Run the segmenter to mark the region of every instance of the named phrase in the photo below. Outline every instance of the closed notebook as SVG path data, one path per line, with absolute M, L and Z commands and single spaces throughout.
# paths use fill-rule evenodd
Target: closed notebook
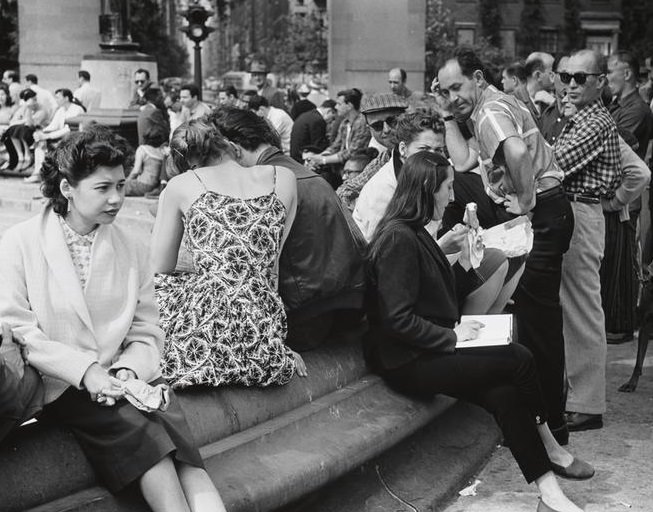
M 478 338 L 471 340 L 457 342 L 456 348 L 462 348 L 506 345 L 512 342 L 512 327 L 513 322 L 511 314 L 498 314 L 494 315 L 463 315 L 461 318 L 461 323 L 465 321 L 476 320 L 485 325 L 480 329 Z

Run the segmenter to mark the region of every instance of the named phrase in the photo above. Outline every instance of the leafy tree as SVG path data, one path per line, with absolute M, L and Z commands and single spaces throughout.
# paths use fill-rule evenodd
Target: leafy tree
M 653 3 L 649 0 L 632 0 L 622 3 L 623 22 L 619 40 L 619 48 L 632 51 L 639 57 L 642 64 L 646 58 L 653 57 Z
M 564 50 L 566 53 L 583 46 L 583 35 L 580 22 L 580 9 L 578 0 L 565 0 L 564 19 Z
M 498 0 L 480 0 L 480 7 L 479 11 L 481 26 L 481 36 L 491 45 L 497 47 L 501 47 L 501 37 L 500 33 L 501 19 Z
M 328 43 L 322 19 L 318 15 L 312 14 L 306 17 L 289 15 L 282 16 L 275 21 L 275 26 L 271 37 L 262 42 L 260 54 L 269 65 L 272 72 L 285 76 L 306 72 L 323 73 L 327 71 L 328 53 Z
M 185 76 L 189 73 L 189 65 L 188 54 L 185 47 L 178 43 L 176 39 L 167 35 L 162 12 L 156 0 L 131 0 L 131 34 L 134 41 L 140 44 L 140 51 L 156 57 L 160 77 Z
M 0 70 L 13 69 L 18 69 L 18 45 L 17 0 L 0 0 Z
M 445 7 L 443 0 L 427 0 L 426 9 L 425 44 L 426 71 L 425 75 L 426 85 L 426 91 L 430 86 L 430 82 L 440 68 L 453 52 L 456 39 L 454 22 L 452 18 L 450 10 Z
M 540 49 L 540 28 L 544 22 L 541 5 L 541 0 L 524 0 L 524 3 L 520 21 L 520 28 L 516 35 L 516 41 L 519 47 L 519 53 L 525 56 L 530 53 Z

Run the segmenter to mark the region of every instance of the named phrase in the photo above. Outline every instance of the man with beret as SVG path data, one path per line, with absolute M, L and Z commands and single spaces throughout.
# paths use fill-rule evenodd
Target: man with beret
M 337 195 L 349 210 L 353 211 L 357 199 L 363 187 L 378 171 L 384 165 L 390 160 L 391 152 L 395 144 L 395 119 L 409 107 L 406 100 L 394 94 L 366 95 L 361 104 L 361 112 L 364 116 L 372 136 L 379 146 L 384 148 L 373 161 L 369 163 L 363 171 L 355 177 L 343 183 L 337 190 Z

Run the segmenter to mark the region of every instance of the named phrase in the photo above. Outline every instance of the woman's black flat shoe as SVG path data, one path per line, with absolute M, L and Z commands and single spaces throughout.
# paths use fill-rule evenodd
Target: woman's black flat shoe
M 555 474 L 563 478 L 575 480 L 584 480 L 592 478 L 594 476 L 595 472 L 594 468 L 588 463 L 580 459 L 575 457 L 570 465 L 564 467 L 551 462 L 552 469 Z

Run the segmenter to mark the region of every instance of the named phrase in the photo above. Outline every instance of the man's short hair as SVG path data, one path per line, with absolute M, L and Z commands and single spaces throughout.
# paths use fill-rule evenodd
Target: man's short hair
M 237 90 L 236 90 L 235 86 L 231 85 L 224 87 L 218 92 L 223 92 L 228 96 L 233 96 L 237 98 L 238 96 Z
M 323 101 L 320 107 L 323 108 L 334 110 L 336 109 L 336 104 L 337 104 L 334 100 L 328 99 L 324 101 Z
M 361 100 L 363 95 L 361 91 L 356 88 L 351 88 L 353 89 L 348 89 L 337 92 L 337 96 L 342 96 L 345 102 L 351 104 L 356 110 L 360 109 Z
M 189 83 L 182 85 L 180 88 L 180 92 L 184 90 L 188 90 L 192 98 L 193 97 L 199 98 L 199 90 L 197 86 L 193 83 Z
M 619 62 L 627 64 L 630 68 L 633 74 L 634 80 L 636 81 L 639 74 L 640 66 L 639 62 L 637 58 L 632 52 L 624 50 L 620 50 L 609 57 L 614 58 Z
M 402 68 L 393 68 L 389 71 L 391 72 L 395 70 L 398 70 L 400 74 L 400 79 L 402 83 L 405 83 L 407 79 L 407 72 Z
M 25 75 L 25 80 L 33 84 L 38 84 L 38 79 L 36 75 L 34 74 L 29 74 Z
M 267 121 L 250 110 L 242 109 L 235 107 L 223 107 L 216 108 L 207 118 L 208 122 L 214 125 L 226 139 L 240 146 L 249 151 L 253 151 L 259 148 L 263 144 L 269 144 L 279 149 L 281 148 L 279 136 Z
M 603 74 L 607 74 L 607 60 L 605 56 L 592 49 L 582 49 L 572 53 L 571 57 L 586 55 L 590 55 L 593 56 L 595 67 L 596 72 Z
M 570 57 L 569 56 L 569 54 L 564 53 L 560 53 L 555 56 L 552 66 L 552 70 L 555 72 L 559 72 L 559 66 L 562 59 Z
M 475 71 L 480 70 L 485 78 L 489 81 L 489 76 L 486 68 L 471 46 L 463 45 L 456 50 L 453 57 L 458 63 L 461 69 L 462 74 L 470 79 Z
M 84 70 L 80 70 L 79 72 L 78 70 L 78 77 L 84 79 L 85 81 L 89 81 L 91 80 L 91 76 L 89 72 Z
M 36 92 L 31 89 L 23 89 L 19 94 L 19 98 L 24 101 L 26 101 L 37 96 Z
M 13 70 L 6 70 L 5 73 L 8 79 L 9 79 L 13 82 L 19 82 L 19 75 L 17 71 Z
M 526 81 L 527 76 L 524 65 L 521 61 L 516 61 L 506 66 L 505 69 L 506 74 L 510 77 L 517 77 L 518 81 L 522 83 Z
M 538 58 L 534 58 L 529 61 L 525 63 L 524 68 L 525 74 L 527 78 L 532 76 L 535 71 L 539 71 L 542 73 L 544 73 L 546 69 L 545 65 L 542 59 Z
M 269 107 L 269 103 L 267 99 L 263 96 L 255 95 L 250 100 L 248 104 L 248 108 L 253 111 L 258 111 L 260 107 Z
M 134 74 L 138 74 L 140 73 L 145 74 L 147 80 L 151 79 L 150 78 L 150 74 L 148 70 L 143 68 L 140 68 L 136 70 Z

